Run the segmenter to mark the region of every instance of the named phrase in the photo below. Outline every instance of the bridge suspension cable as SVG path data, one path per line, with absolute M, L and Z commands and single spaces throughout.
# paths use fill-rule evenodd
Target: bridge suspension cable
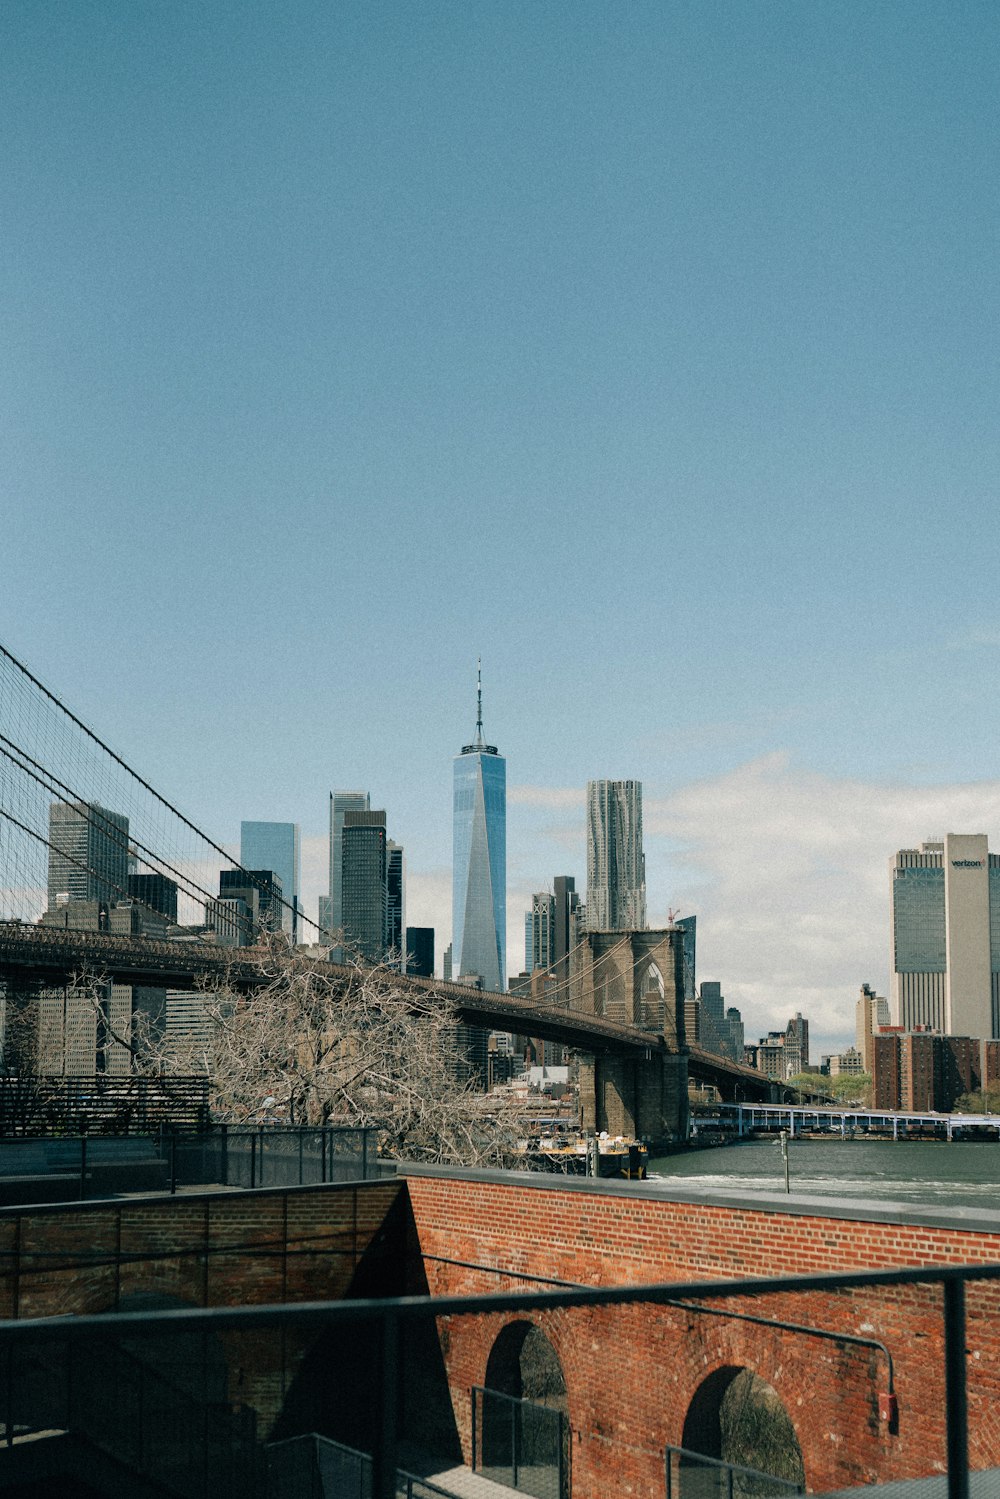
M 77 893 L 101 889 L 105 898 L 145 903 L 128 877 L 135 874 L 161 875 L 179 896 L 178 921 L 201 923 L 206 903 L 217 898 L 214 887 L 220 865 L 239 871 L 241 887 L 264 889 L 274 905 L 293 913 L 293 902 L 243 868 L 227 849 L 197 825 L 114 750 L 3 644 L 0 642 L 0 917 L 36 921 L 49 905 L 53 892 L 53 860 Z M 53 838 L 60 803 L 76 826 L 77 832 Z M 317 925 L 297 909 L 298 920 L 318 931 Z

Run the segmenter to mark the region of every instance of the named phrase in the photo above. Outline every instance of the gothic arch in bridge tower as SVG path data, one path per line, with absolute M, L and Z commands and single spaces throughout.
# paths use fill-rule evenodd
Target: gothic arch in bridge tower
M 640 1012 L 635 1017 L 636 1023 L 652 1028 L 659 1028 L 662 1022 L 665 998 L 665 987 L 662 971 L 655 960 L 650 960 L 643 978 L 640 997 Z
M 681 1446 L 688 1451 L 804 1485 L 804 1468 L 802 1452 L 791 1417 L 774 1388 L 751 1369 L 737 1365 L 724 1365 L 707 1376 L 694 1392 L 685 1419 Z M 712 1476 L 692 1459 L 680 1459 L 681 1499 L 695 1499 L 716 1489 Z

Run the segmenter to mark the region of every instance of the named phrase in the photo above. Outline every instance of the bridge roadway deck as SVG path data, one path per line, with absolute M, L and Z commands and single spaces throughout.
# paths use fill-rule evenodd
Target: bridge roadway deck
M 187 990 L 224 973 L 235 988 L 250 989 L 261 983 L 260 969 L 251 949 L 236 949 L 210 944 L 39 927 L 17 922 L 0 922 L 0 975 L 42 982 L 62 982 L 68 973 L 85 969 L 122 983 Z M 625 1024 L 551 1005 L 544 1005 L 509 994 L 471 989 L 459 984 L 410 976 L 399 980 L 413 990 L 443 996 L 452 1002 L 464 1022 L 555 1040 L 583 1050 L 641 1054 L 666 1051 L 662 1036 Z M 303 957 L 298 961 L 314 965 L 325 974 L 341 974 L 346 982 L 352 971 L 348 966 Z
M 196 941 L 165 940 L 35 926 L 18 922 L 0 922 L 0 975 L 38 982 L 62 982 L 69 972 L 87 969 L 122 983 L 187 990 L 224 973 L 236 988 L 250 989 L 261 983 L 259 962 L 251 949 L 237 949 Z M 555 1041 L 585 1052 L 645 1057 L 669 1052 L 663 1036 L 622 1022 L 505 993 L 479 990 L 440 980 L 408 976 L 400 981 L 415 990 L 449 999 L 463 1022 Z M 692 1045 L 687 1048 L 690 1073 L 726 1088 L 740 1081 L 750 1093 L 770 1096 L 770 1083 L 761 1074 Z M 351 968 L 304 956 L 297 961 L 314 964 L 325 974 L 340 973 L 347 981 Z

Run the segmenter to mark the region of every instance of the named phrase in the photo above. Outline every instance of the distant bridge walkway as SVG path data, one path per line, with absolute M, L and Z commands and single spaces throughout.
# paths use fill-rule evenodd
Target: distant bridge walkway
M 845 1138 L 858 1130 L 891 1133 L 893 1139 L 906 1138 L 912 1131 L 943 1130 L 948 1141 L 973 1129 L 993 1129 L 1000 1140 L 1000 1115 L 879 1110 L 825 1106 L 782 1105 L 754 1103 L 722 1104 L 720 1112 L 723 1119 L 734 1122 L 738 1134 L 742 1136 L 759 1129 L 774 1130 L 787 1129 L 792 1137 L 817 1130 L 838 1133 Z

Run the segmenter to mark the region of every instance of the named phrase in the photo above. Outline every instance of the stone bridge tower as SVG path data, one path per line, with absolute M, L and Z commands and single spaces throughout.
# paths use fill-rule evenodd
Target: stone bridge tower
M 646 1057 L 597 1055 L 581 1057 L 579 1077 L 581 1118 L 584 1129 L 648 1139 L 657 1147 L 687 1138 L 688 1108 L 687 1089 L 688 1071 L 684 1024 L 683 932 L 677 927 L 656 930 L 594 931 L 582 933 L 571 990 L 572 1008 L 650 1031 L 651 1047 Z

